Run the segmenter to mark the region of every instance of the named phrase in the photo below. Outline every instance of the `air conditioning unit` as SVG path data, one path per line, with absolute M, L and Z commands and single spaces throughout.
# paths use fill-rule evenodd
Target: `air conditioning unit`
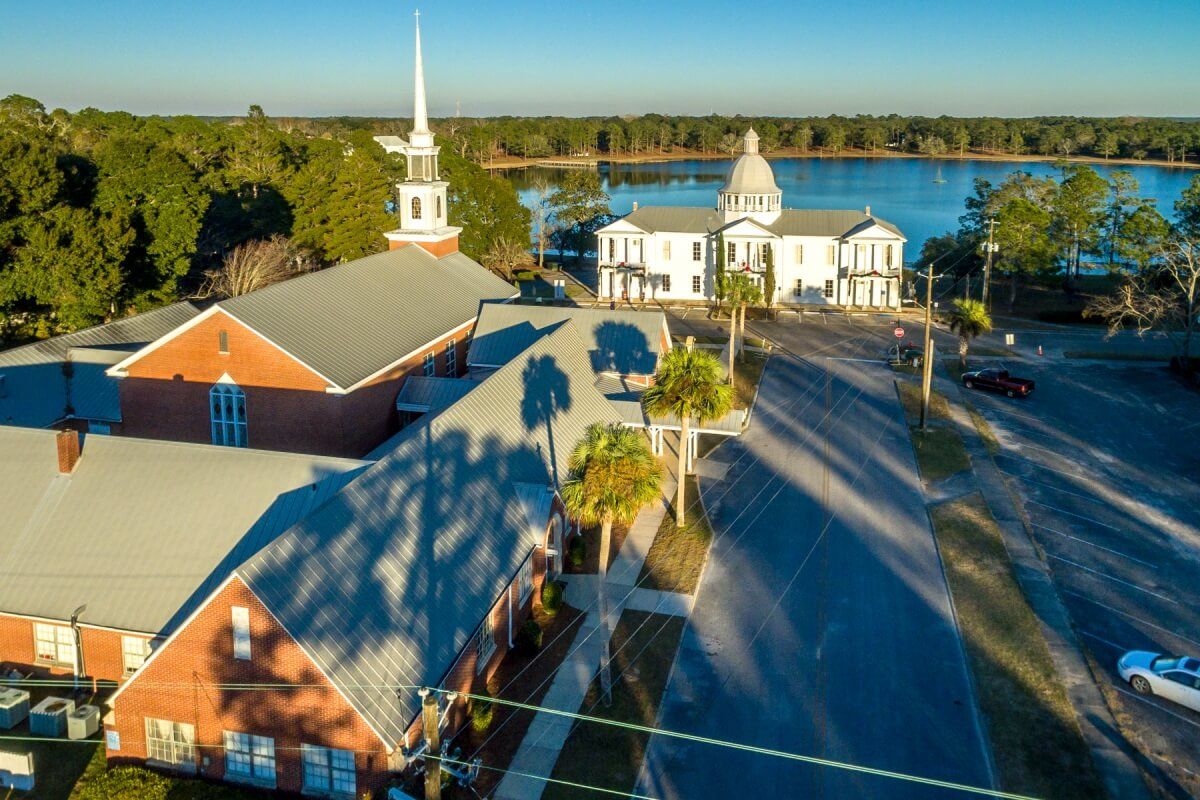
M 13 688 L 0 687 L 0 729 L 11 729 L 28 717 L 30 704 L 30 696 L 29 692 Z
M 68 738 L 75 740 L 88 738 L 97 732 L 99 726 L 100 710 L 98 706 L 83 704 L 67 715 L 67 728 Z
M 47 696 L 30 711 L 29 718 L 30 733 L 37 736 L 56 737 L 61 737 L 66 730 L 67 717 L 75 708 L 74 701 L 66 698 Z

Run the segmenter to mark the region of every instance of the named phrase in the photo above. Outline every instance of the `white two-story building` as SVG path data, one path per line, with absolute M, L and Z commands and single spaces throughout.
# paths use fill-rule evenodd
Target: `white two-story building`
M 735 161 L 718 195 L 716 208 L 672 207 L 640 207 L 598 231 L 599 297 L 637 301 L 706 301 L 714 299 L 719 247 L 725 249 L 725 270 L 745 272 L 761 285 L 771 257 L 776 278 L 774 304 L 808 304 L 890 309 L 900 307 L 904 236 L 896 226 L 865 211 L 785 209 L 770 165 L 758 152 L 758 136 L 750 129 L 744 137 L 744 153 Z

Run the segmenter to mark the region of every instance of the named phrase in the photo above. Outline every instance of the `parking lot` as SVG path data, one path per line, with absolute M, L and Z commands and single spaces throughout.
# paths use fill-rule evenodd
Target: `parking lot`
M 1200 396 L 1180 385 L 1164 367 L 1117 362 L 1007 360 L 1012 373 L 1038 381 L 1035 394 L 1023 401 L 977 391 L 967 395 L 989 422 L 1002 446 L 995 460 L 1019 500 L 1077 630 L 1091 654 L 1105 690 L 1126 734 L 1146 758 L 1162 770 L 1164 788 L 1175 797 L 1200 796 L 1200 714 L 1162 700 L 1134 695 L 1116 673 L 1115 659 L 1129 648 L 1200 656 L 1200 417 Z

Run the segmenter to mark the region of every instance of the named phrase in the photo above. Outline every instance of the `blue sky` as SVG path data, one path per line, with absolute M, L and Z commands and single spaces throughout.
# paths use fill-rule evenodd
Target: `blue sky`
M 464 115 L 681 113 L 685 114 L 822 115 L 833 113 L 1004 115 L 1056 114 L 1200 116 L 1200 0 L 958 0 L 862 0 L 838 4 L 805 0 L 548 2 L 544 0 L 431 0 L 420 3 L 430 107 L 433 116 L 452 114 L 458 100 Z M 0 0 L 0 96 L 15 92 L 36 97 L 49 107 L 122 109 L 138 113 L 238 114 L 257 102 L 271 115 L 408 115 L 411 107 L 412 2 L 208 0 L 106 0 L 42 2 Z

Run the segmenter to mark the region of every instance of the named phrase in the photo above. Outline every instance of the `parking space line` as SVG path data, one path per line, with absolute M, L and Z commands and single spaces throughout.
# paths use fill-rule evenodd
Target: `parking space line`
M 1151 569 L 1158 570 L 1155 565 L 1113 549 L 1086 540 L 1046 526 L 1031 522 L 1031 526 L 1053 533 L 1060 536 L 1104 551 L 1120 557 L 1143 565 Z
M 1040 423 L 1045 423 L 1045 421 L 1039 418 L 1026 414 L 1009 410 L 998 403 L 988 399 L 983 405 L 986 410 L 994 411 L 1001 414 L 1030 420 Z
M 998 456 L 1004 458 L 1008 458 L 1026 463 L 1038 468 L 1050 471 L 1070 477 L 1076 478 L 1081 476 L 1079 472 L 1069 472 L 1055 468 L 1034 460 L 1021 456 L 1008 453 L 999 453 Z
M 1066 494 L 1100 504 L 1106 504 L 1104 501 L 1089 495 L 1082 494 L 1048 484 L 1010 472 L 998 470 L 1003 474 L 1023 481 L 1050 489 L 1061 493 Z
M 1053 554 L 1048 553 L 1047 556 L 1055 560 L 1068 564 L 1097 576 L 1129 587 L 1171 603 L 1177 605 L 1181 604 L 1172 598 L 1142 587 L 1128 581 L 1112 576 L 1079 563 Z
M 1144 625 L 1200 648 L 1200 643 L 1174 631 L 1167 629 L 1136 616 L 1120 610 L 1071 589 L 1063 588 L 1062 592 L 1073 596 Z
M 1052 506 L 1029 498 L 1026 502 L 1047 508 L 1057 513 L 1060 513 L 1075 517 L 1110 529 L 1116 531 L 1121 531 L 1122 529 L 1089 517 Z
M 1153 702 L 1146 697 L 1141 696 L 1136 693 L 1126 689 L 1118 684 L 1114 688 L 1120 693 L 1136 699 L 1150 706 L 1179 720 L 1195 727 L 1200 728 L 1200 723 L 1183 716 L 1173 711 L 1163 707 Z
M 1110 646 L 1120 651 L 1124 652 L 1132 649 L 1116 643 L 1102 637 L 1084 630 L 1079 630 L 1080 634 L 1089 638 L 1094 639 Z

